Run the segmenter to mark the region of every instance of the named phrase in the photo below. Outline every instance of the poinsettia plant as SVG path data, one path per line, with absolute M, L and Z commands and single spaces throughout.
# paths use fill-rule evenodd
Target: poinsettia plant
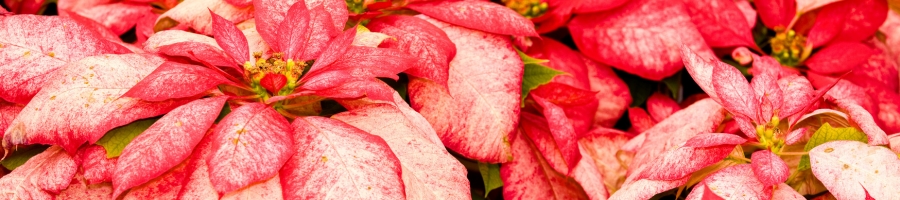
M 689 1 L 639 0 L 509 0 L 495 1 L 441 0 L 286 0 L 88 1 L 7 0 L 0 2 L 0 138 L 0 195 L 5 199 L 650 199 L 889 199 L 900 196 L 894 188 L 900 185 L 900 115 L 898 82 L 900 3 L 886 0 L 711 0 Z

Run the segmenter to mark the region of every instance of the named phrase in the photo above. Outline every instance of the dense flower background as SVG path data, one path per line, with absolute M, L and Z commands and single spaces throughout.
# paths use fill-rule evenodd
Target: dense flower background
M 0 12 L 0 133 L 3 155 L 0 161 L 0 198 L 5 199 L 640 199 L 900 199 L 900 4 L 897 0 L 249 0 L 2 0 Z

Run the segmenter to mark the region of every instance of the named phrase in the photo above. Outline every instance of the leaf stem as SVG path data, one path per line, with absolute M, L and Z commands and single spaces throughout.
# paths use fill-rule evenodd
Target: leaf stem
M 799 156 L 808 155 L 809 152 L 781 152 L 777 154 L 782 155 L 788 155 Z

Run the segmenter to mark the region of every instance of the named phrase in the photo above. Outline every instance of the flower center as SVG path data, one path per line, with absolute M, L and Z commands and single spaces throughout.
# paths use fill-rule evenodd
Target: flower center
M 806 46 L 806 37 L 796 34 L 796 32 L 792 30 L 785 31 L 783 27 L 776 27 L 777 35 L 769 40 L 772 47 L 772 56 L 783 65 L 788 66 L 795 66 L 802 62 L 808 57 L 812 50 L 811 46 Z
M 533 18 L 538 17 L 542 15 L 546 12 L 548 8 L 548 4 L 546 2 L 542 2 L 542 0 L 503 0 L 506 6 L 514 10 L 520 14 L 527 18 Z
M 297 82 L 304 71 L 313 61 L 302 61 L 300 62 L 289 59 L 285 60 L 282 53 L 275 53 L 270 57 L 266 59 L 262 59 L 262 53 L 258 52 L 254 54 L 255 63 L 248 62 L 244 63 L 243 68 L 247 72 L 251 87 L 255 93 L 265 100 L 274 95 L 286 95 L 292 93 L 297 86 Z
M 788 127 L 784 126 L 778 126 L 781 125 L 781 119 L 777 116 L 772 116 L 771 120 L 765 124 L 761 124 L 757 125 L 756 129 L 759 142 L 773 152 L 779 152 L 783 147 L 785 143 L 786 132 L 783 130 L 787 130 Z

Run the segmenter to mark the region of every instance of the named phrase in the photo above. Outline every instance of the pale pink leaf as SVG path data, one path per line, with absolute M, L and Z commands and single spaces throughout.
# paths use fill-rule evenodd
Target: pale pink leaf
M 293 134 L 296 148 L 294 154 L 281 170 L 280 174 L 285 199 L 370 199 L 374 198 L 397 199 L 405 199 L 405 188 L 401 176 L 402 170 L 401 163 L 384 139 L 337 120 L 314 116 L 295 119 L 293 126 L 295 130 Z
M 161 199 L 177 199 L 179 194 L 186 184 L 185 183 L 186 178 L 190 175 L 186 166 L 193 162 L 199 162 L 196 160 L 186 160 L 166 172 L 152 179 L 146 183 L 130 189 L 121 198 L 124 200 L 131 200 L 150 199 L 154 198 Z M 111 196 L 113 191 L 109 191 Z
M 789 75 L 784 77 L 783 77 L 777 82 L 783 96 L 783 102 L 778 115 L 781 119 L 785 119 L 790 116 L 803 112 L 810 104 L 818 100 L 815 98 L 816 94 L 810 82 L 805 77 L 796 75 Z
M 408 199 L 435 199 L 446 198 L 457 199 L 470 198 L 468 180 L 465 176 L 466 172 L 465 167 L 461 164 L 441 146 L 434 143 L 425 135 L 437 135 L 423 117 L 404 113 L 402 107 L 411 110 L 405 103 L 400 105 L 382 104 L 371 105 L 334 115 L 334 119 L 343 121 L 364 131 L 383 138 L 399 160 L 402 168 L 402 176 Z M 428 129 L 420 128 L 424 126 Z M 411 117 L 416 119 L 407 119 Z
M 722 145 L 738 145 L 742 144 L 747 141 L 747 140 L 737 135 L 724 133 L 701 133 L 691 138 L 685 142 L 684 147 L 690 147 L 701 148 L 717 146 Z
M 669 96 L 664 95 L 660 93 L 655 93 L 649 97 L 646 102 L 647 106 L 647 110 L 650 116 L 656 121 L 662 121 L 667 118 L 674 113 L 681 109 L 677 102 Z
M 643 143 L 635 152 L 634 160 L 629 166 L 630 171 L 637 169 L 657 159 L 662 159 L 660 156 L 669 150 L 681 147 L 686 141 L 700 133 L 709 132 L 713 132 L 721 124 L 725 117 L 725 111 L 721 106 L 711 99 L 703 99 L 677 112 L 665 120 L 660 122 L 655 126 L 643 133 L 645 138 Z
M 706 57 L 713 57 L 711 51 L 692 22 L 689 15 L 681 2 L 660 0 L 634 0 L 618 8 L 607 12 L 576 16 L 569 25 L 569 29 L 576 44 L 587 57 L 613 66 L 644 78 L 657 81 L 674 74 L 683 67 L 681 49 L 683 45 L 696 52 L 700 52 Z
M 85 142 L 96 142 L 108 131 L 136 120 L 161 115 L 182 104 L 186 100 L 171 100 L 159 102 L 149 102 L 121 96 L 163 62 L 162 58 L 150 55 L 136 54 L 104 55 L 86 58 L 79 61 L 70 63 L 55 73 L 50 80 L 35 97 L 12 122 L 4 138 L 5 144 L 52 144 L 59 145 L 72 153 Z
M 110 199 L 112 192 L 112 187 L 110 183 L 88 184 L 79 181 L 79 177 L 76 175 L 73 179 L 71 184 L 69 184 L 69 187 L 64 190 L 60 191 L 60 193 L 55 196 L 56 199 L 61 200 L 71 200 L 94 199 Z
M 52 199 L 51 194 L 55 194 L 67 188 L 75 175 L 78 167 L 75 161 L 66 151 L 58 146 L 52 146 L 43 152 L 33 157 L 10 173 L 0 178 L 0 197 L 7 199 Z
M 623 185 L 621 189 L 611 195 L 609 200 L 620 200 L 643 199 L 649 199 L 658 194 L 677 187 L 683 185 L 688 181 L 689 177 L 684 177 L 686 178 L 675 180 L 657 180 L 643 179 L 627 182 Z M 633 177 L 643 171 L 643 168 L 640 168 L 631 175 Z
M 433 1 L 429 2 L 415 3 L 407 5 L 407 8 L 414 10 L 428 16 L 442 21 L 448 23 L 476 30 L 505 35 L 526 36 L 538 36 L 534 29 L 533 25 L 530 21 L 514 11 L 501 5 L 489 2 L 481 1 Z
M 788 165 L 777 155 L 768 150 L 754 152 L 751 157 L 751 162 L 752 170 L 757 179 L 765 186 L 770 186 L 783 183 L 787 180 L 790 174 Z
M 398 15 L 373 19 L 367 26 L 373 31 L 381 32 L 396 38 L 385 40 L 381 47 L 394 48 L 405 51 L 413 55 L 417 55 L 418 59 L 415 65 L 405 72 L 411 75 L 424 78 L 434 81 L 440 85 L 446 86 L 449 76 L 449 63 L 455 57 L 456 51 L 456 47 L 442 30 L 427 22 L 418 18 Z
M 900 196 L 900 190 L 896 190 L 900 185 L 897 181 L 900 176 L 900 170 L 893 166 L 900 166 L 900 159 L 888 148 L 870 145 L 855 141 L 835 141 L 822 144 L 810 150 L 809 155 L 813 173 L 837 199 L 865 199 L 867 193 L 876 199 L 890 199 Z
M 531 140 L 523 133 L 514 133 L 510 141 L 512 150 L 512 156 L 516 158 L 507 163 L 502 164 L 500 168 L 500 175 L 503 181 L 503 197 L 509 199 L 587 199 L 587 195 L 576 181 L 552 169 L 547 163 L 536 148 Z
M 751 30 L 754 24 L 746 24 L 747 20 L 742 12 L 739 8 L 734 0 L 695 0 L 693 1 L 684 1 L 692 21 L 709 46 L 716 47 L 726 47 L 743 46 L 757 49 Z
M 212 141 L 208 134 L 195 148 L 185 168 L 187 174 L 182 183 L 183 187 L 178 195 L 178 199 L 193 200 L 218 199 L 220 196 L 214 187 L 210 179 L 209 166 L 206 159 L 214 153 L 212 150 Z M 210 129 L 215 130 L 217 125 Z
M 716 101 L 721 101 L 715 90 L 713 82 L 713 72 L 715 68 L 732 67 L 718 60 L 713 60 L 717 58 L 712 58 L 697 54 L 695 51 L 687 47 L 683 47 L 681 53 L 683 56 L 683 62 L 687 71 L 702 90 L 711 98 Z
M 624 180 L 627 170 L 625 165 L 631 161 L 631 156 L 628 154 L 618 154 L 620 148 L 629 140 L 625 133 L 614 129 L 601 128 L 597 128 L 589 132 L 579 139 L 579 147 L 583 156 L 582 160 L 590 159 L 601 175 L 602 181 L 609 193 L 613 193 L 620 188 Z M 593 183 L 585 183 L 579 180 L 586 189 Z M 576 178 L 581 171 L 577 167 L 574 172 Z M 589 196 L 594 196 L 596 191 L 587 191 Z M 592 180 L 594 183 L 598 180 Z
M 168 18 L 177 22 L 176 26 L 170 28 L 177 30 L 186 30 L 190 29 L 195 31 L 200 34 L 209 35 L 213 34 L 212 20 L 210 12 L 216 13 L 228 21 L 239 22 L 253 17 L 253 7 L 249 7 L 241 8 L 227 3 L 223 0 L 191 0 L 189 1 L 183 1 L 159 16 L 157 24 L 163 19 Z
M 664 152 L 656 159 L 646 164 L 646 168 L 640 176 L 639 174 L 639 179 L 660 180 L 676 180 L 688 177 L 693 173 L 703 168 L 711 165 L 720 161 L 729 155 L 736 145 L 719 145 L 707 147 L 682 147 Z
M 874 52 L 868 47 L 860 43 L 840 42 L 838 43 L 830 44 L 817 52 L 805 62 L 811 71 L 824 74 L 833 74 L 846 72 L 861 64 L 865 63 Z
M 246 187 L 223 195 L 221 199 L 224 200 L 231 200 L 254 199 L 279 200 L 284 199 L 282 195 L 283 189 L 281 184 L 279 175 L 276 174 L 275 176 L 269 179 L 259 183 L 256 183 Z
M 123 96 L 136 98 L 149 101 L 160 101 L 177 98 L 194 97 L 218 86 L 216 85 L 231 82 L 221 74 L 214 70 L 204 67 L 195 65 L 185 64 L 170 61 L 162 64 L 158 68 L 128 91 Z
M 613 127 L 632 102 L 632 98 L 627 85 L 615 73 L 610 67 L 600 64 L 583 56 L 582 57 L 587 67 L 588 78 L 590 85 L 590 90 L 597 92 L 595 95 L 598 101 L 603 101 L 603 103 L 599 103 L 593 118 L 593 127 Z
M 430 18 L 425 20 L 444 30 L 455 44 L 458 52 L 450 64 L 450 73 L 447 90 L 435 83 L 413 78 L 408 86 L 411 106 L 422 114 L 432 125 L 447 147 L 463 156 L 485 162 L 505 162 L 510 159 L 508 139 L 508 135 L 514 131 L 520 109 L 521 82 L 523 70 L 523 63 L 512 47 L 510 39 L 502 36 L 473 30 L 444 23 Z
M 47 82 L 55 82 L 62 79 L 51 79 L 52 74 L 66 64 L 90 56 L 108 53 L 126 53 L 130 51 L 119 45 L 104 39 L 92 33 L 89 28 L 84 26 L 69 18 L 53 16 L 15 15 L 0 18 L 0 27 L 4 27 L 0 32 L 0 63 L 0 76 L 4 77 L 0 82 L 0 98 L 6 101 L 21 104 L 27 104 Z
M 83 16 L 76 13 L 65 10 L 59 9 L 59 15 L 64 17 L 69 18 L 84 26 L 88 28 L 93 32 L 102 38 L 109 40 L 113 42 L 117 42 L 121 41 L 118 34 L 114 33 L 108 28 L 102 24 L 92 19 Z M 119 44 L 126 45 L 121 43 Z
M 805 200 L 806 198 L 795 190 L 789 185 L 784 183 L 781 183 L 776 186 L 774 190 L 773 189 L 772 199 L 783 200 Z
M 571 172 L 570 176 L 581 185 L 590 200 L 606 200 L 609 196 L 609 192 L 607 189 L 603 175 L 604 171 L 600 171 L 601 168 L 597 166 L 593 159 L 587 157 L 583 157 Z M 582 154 L 587 154 L 586 148 L 578 147 Z
M 787 135 L 785 140 L 785 144 L 789 145 L 798 144 L 798 143 L 808 139 L 809 135 L 808 134 L 809 127 L 801 127 L 792 131 Z
M 80 15 L 98 22 L 108 28 L 117 35 L 120 35 L 126 32 L 135 26 L 138 19 L 145 15 L 152 13 L 153 6 L 123 2 L 118 2 L 120 3 L 115 3 L 92 6 L 87 8 L 72 11 Z
M 889 144 L 886 133 L 876 124 L 874 119 L 872 115 L 861 106 L 852 102 L 844 100 L 834 100 L 838 107 L 847 111 L 849 116 L 849 120 L 857 124 L 859 127 L 868 137 L 868 143 L 871 145 L 884 145 Z
M 114 198 L 126 190 L 145 183 L 163 174 L 189 157 L 194 148 L 201 140 L 215 120 L 228 97 L 216 97 L 197 100 L 174 109 L 157 121 L 141 134 L 134 138 L 122 151 L 112 181 L 115 189 Z
M 403 98 L 396 92 L 394 92 L 392 101 L 375 100 L 370 98 L 364 98 L 349 100 L 338 100 L 336 101 L 349 110 L 360 109 L 375 104 L 388 104 L 396 106 L 396 108 L 400 110 L 404 118 L 412 124 L 415 125 L 414 129 L 418 129 L 412 132 L 424 134 L 422 136 L 426 138 L 434 144 L 443 147 L 443 144 L 431 125 L 424 117 L 409 106 Z
M 719 102 L 734 115 L 746 116 L 754 120 L 759 120 L 757 114 L 759 107 L 759 103 L 755 94 L 744 76 L 740 72 L 738 69 L 730 66 L 722 66 L 720 65 L 713 69 L 712 82 L 715 92 L 721 99 Z
M 764 185 L 754 176 L 752 168 L 750 164 L 741 164 L 722 169 L 705 178 L 702 183 L 709 189 L 708 192 L 724 199 L 755 199 L 766 200 L 771 198 L 772 191 L 772 187 Z

